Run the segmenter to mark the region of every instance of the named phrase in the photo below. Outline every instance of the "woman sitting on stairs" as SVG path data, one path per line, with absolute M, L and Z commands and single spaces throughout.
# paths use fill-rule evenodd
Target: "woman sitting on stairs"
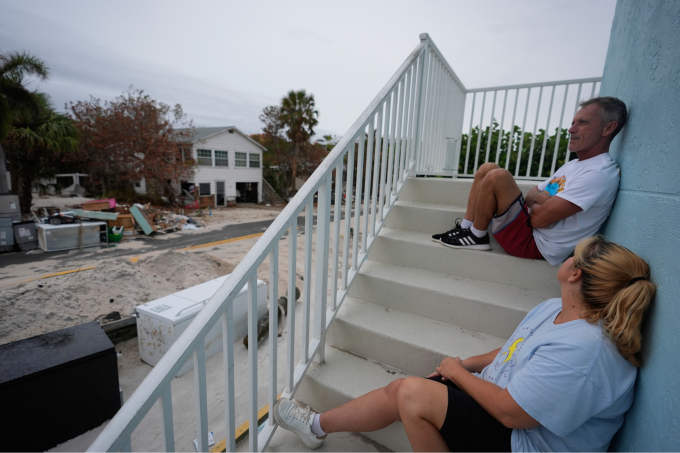
M 278 425 L 297 434 L 309 448 L 319 448 L 327 433 L 375 431 L 401 420 L 414 451 L 606 451 L 613 436 L 623 423 L 624 415 L 632 403 L 641 343 L 640 325 L 655 292 L 647 263 L 632 252 L 599 236 L 583 239 L 557 272 L 562 298 L 546 300 L 530 312 L 501 349 L 466 359 L 446 357 L 428 378 L 410 377 L 400 379 L 320 415 L 283 398 L 274 405 L 273 414 Z

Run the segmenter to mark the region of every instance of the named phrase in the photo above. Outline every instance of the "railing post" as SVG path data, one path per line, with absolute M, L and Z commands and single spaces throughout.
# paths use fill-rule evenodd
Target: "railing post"
M 424 100 L 426 85 L 423 80 L 427 75 L 425 70 L 429 56 L 429 37 L 427 33 L 420 34 L 420 41 L 428 41 L 423 50 L 418 69 L 418 86 L 417 113 L 415 124 L 414 145 L 414 150 L 411 156 L 411 163 L 420 161 L 418 160 L 421 150 L 421 132 L 422 126 L 421 121 L 424 114 L 425 103 Z M 417 168 L 415 172 L 417 175 Z
M 325 345 L 326 323 L 328 276 L 328 263 L 329 247 L 330 213 L 331 179 L 330 174 L 319 188 L 318 204 L 317 211 L 317 230 L 315 284 L 315 315 L 314 338 L 319 340 L 318 357 L 319 364 L 325 360 Z M 302 346 L 308 349 L 309 345 L 306 344 Z
M 169 385 L 164 389 L 160 399 L 160 405 L 159 405 L 162 418 L 161 425 L 162 448 L 164 452 L 175 452 L 173 419 L 172 404 L 172 399 L 171 384 L 167 384 Z
M 311 284 L 312 279 L 311 274 L 312 265 L 313 213 L 313 199 L 310 199 L 305 210 L 304 268 L 303 293 L 303 326 L 302 341 L 303 345 L 309 344 L 310 322 Z M 306 364 L 309 359 L 308 347 L 303 347 L 301 363 Z
M 258 370 L 257 355 L 258 343 L 257 339 L 258 335 L 257 325 L 258 321 L 257 304 L 257 274 L 255 269 L 249 280 L 247 296 L 248 300 L 248 334 L 249 340 L 248 355 L 249 381 L 248 385 L 249 391 L 249 447 L 251 452 L 257 452 L 258 450 L 258 379 Z
M 225 313 L 222 315 L 223 337 L 223 358 L 225 393 L 225 422 L 226 430 L 225 434 L 226 442 L 226 452 L 235 452 L 235 401 L 234 378 L 234 362 L 233 339 L 233 302 L 227 305 Z
M 279 253 L 278 242 L 274 244 L 270 254 L 269 287 L 269 358 L 270 364 L 269 368 L 270 374 L 269 378 L 270 382 L 269 401 L 269 406 L 272 410 L 277 399 L 277 379 L 278 373 L 277 360 L 278 316 L 279 312 L 278 301 L 278 271 Z M 274 425 L 274 417 L 269 417 L 269 424 Z
M 289 238 L 288 281 L 287 323 L 287 343 L 286 374 L 286 391 L 290 393 L 294 390 L 294 371 L 295 367 L 294 360 L 295 334 L 295 316 L 296 294 L 296 259 L 297 237 L 297 215 L 290 220 L 288 230 Z
M 208 443 L 208 429 L 207 390 L 205 360 L 205 340 L 201 340 L 193 354 L 194 370 L 194 380 L 197 416 L 197 426 L 198 452 L 207 452 L 209 448 Z

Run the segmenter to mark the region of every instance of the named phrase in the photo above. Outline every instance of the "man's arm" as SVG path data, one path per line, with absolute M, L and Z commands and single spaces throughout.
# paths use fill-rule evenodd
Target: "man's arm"
M 545 228 L 560 220 L 564 219 L 573 215 L 583 210 L 579 206 L 558 196 L 551 196 L 546 193 L 549 199 L 540 204 L 536 203 L 530 209 L 531 214 L 530 219 L 532 227 L 537 228 Z
M 491 415 L 508 428 L 525 429 L 534 427 L 540 424 L 517 404 L 508 391 L 490 382 L 486 381 L 471 374 L 464 368 L 460 359 L 450 357 L 445 359 L 437 370 L 444 378 L 449 379 L 469 395 Z
M 540 191 L 537 185 L 526 194 L 525 201 L 527 206 L 531 211 L 531 225 L 535 228 L 545 228 L 560 220 L 565 219 L 583 210 L 580 207 L 560 197 L 552 196 L 547 191 Z

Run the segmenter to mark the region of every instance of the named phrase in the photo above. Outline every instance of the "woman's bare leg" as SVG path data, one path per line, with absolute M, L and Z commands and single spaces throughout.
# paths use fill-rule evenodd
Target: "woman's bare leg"
M 421 378 L 405 378 L 399 389 L 397 397 L 399 410 L 410 444 L 414 451 L 436 451 L 447 452 L 451 449 L 439 432 L 444 423 L 448 408 L 448 390 L 446 386 L 436 382 Z
M 443 425 L 448 407 L 448 391 L 445 385 L 421 378 L 412 377 L 394 381 L 384 388 L 378 389 L 322 414 L 320 418 L 320 426 L 326 433 L 343 432 L 369 432 L 384 428 L 396 421 L 403 421 L 412 448 L 416 451 L 449 451 L 449 447 L 439 433 L 439 429 Z
M 397 392 L 404 379 L 397 379 L 385 387 L 373 391 L 322 414 L 319 421 L 322 429 L 327 433 L 342 432 L 368 432 L 381 429 L 396 421 L 401 421 L 397 404 Z

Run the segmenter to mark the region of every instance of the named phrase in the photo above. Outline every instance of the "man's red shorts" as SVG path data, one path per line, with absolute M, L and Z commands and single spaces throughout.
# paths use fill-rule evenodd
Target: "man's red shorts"
M 530 222 L 530 215 L 522 194 L 521 194 L 506 211 L 499 215 L 495 215 L 492 220 L 492 231 L 496 240 L 503 248 L 508 253 L 514 256 L 531 259 L 544 259 L 536 244 L 533 235 L 533 228 Z

